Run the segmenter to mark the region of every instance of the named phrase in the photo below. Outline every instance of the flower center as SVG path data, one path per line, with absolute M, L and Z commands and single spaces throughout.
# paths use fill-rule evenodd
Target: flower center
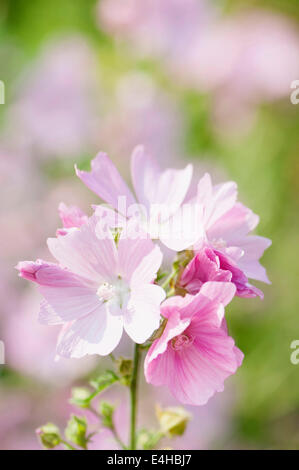
M 228 245 L 227 244 L 225 240 L 221 238 L 217 239 L 213 239 L 212 238 L 211 243 L 215 249 L 219 249 L 224 248 Z
M 121 307 L 128 301 L 129 295 L 130 290 L 126 283 L 121 279 L 119 278 L 112 284 L 106 282 L 100 285 L 97 291 L 98 296 L 102 302 L 112 302 L 117 305 Z
M 115 287 L 112 285 L 108 283 L 101 284 L 97 291 L 97 294 L 99 297 L 103 302 L 111 300 L 114 297 L 115 293 Z
M 171 344 L 172 348 L 176 351 L 178 351 L 190 346 L 191 346 L 194 340 L 194 336 L 185 334 L 181 334 L 172 339 Z

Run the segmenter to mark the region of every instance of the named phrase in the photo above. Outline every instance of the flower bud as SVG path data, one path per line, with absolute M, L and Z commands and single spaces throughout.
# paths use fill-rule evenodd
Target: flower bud
M 111 429 L 112 427 L 113 429 L 113 420 L 114 406 L 107 402 L 105 401 L 101 401 L 99 407 L 100 414 L 102 417 L 102 424 L 103 426 Z
M 47 423 L 47 424 L 42 426 L 36 430 L 36 433 L 41 443 L 45 449 L 52 449 L 59 445 L 61 442 L 61 438 L 60 433 L 58 428 L 55 424 L 51 423 Z
M 133 362 L 131 359 L 127 359 L 122 357 L 120 357 L 116 360 L 116 364 L 117 370 L 121 378 L 121 383 L 124 385 L 129 386 L 130 384 L 133 368 Z
M 83 408 L 88 408 L 90 403 L 90 399 L 92 398 L 92 395 L 89 389 L 82 387 L 76 387 L 72 389 L 72 397 L 71 395 L 70 403 L 76 406 Z
M 160 425 L 161 431 L 169 437 L 180 436 L 184 434 L 187 424 L 191 417 L 191 415 L 185 411 L 182 407 L 173 407 L 165 408 L 164 410 L 159 407 L 161 406 L 156 406 L 156 415 Z
M 68 440 L 77 445 L 85 449 L 86 449 L 87 443 L 86 430 L 87 432 L 87 422 L 85 417 L 80 417 L 73 415 L 72 415 L 69 421 L 65 430 L 65 435 Z

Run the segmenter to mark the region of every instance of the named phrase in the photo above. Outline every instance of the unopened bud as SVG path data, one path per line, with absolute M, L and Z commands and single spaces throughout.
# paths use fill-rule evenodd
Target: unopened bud
M 103 426 L 111 429 L 112 427 L 113 429 L 113 420 L 114 406 L 109 403 L 105 401 L 101 401 L 99 407 L 100 414 L 102 417 L 102 422 Z
M 61 438 L 60 434 L 59 429 L 55 424 L 51 423 L 47 423 L 47 424 L 42 426 L 36 430 L 36 433 L 41 443 L 45 449 L 52 449 L 59 445 L 61 442 Z
M 70 401 L 70 403 L 79 407 L 84 408 L 88 408 L 89 406 L 92 395 L 89 389 L 81 387 L 76 387 L 72 389 L 72 393 Z
M 187 424 L 191 417 L 191 415 L 185 411 L 182 407 L 170 407 L 165 409 L 161 409 L 158 405 L 156 408 L 156 415 L 159 422 L 160 426 L 162 432 L 170 437 L 179 436 L 183 435 L 185 431 Z
M 87 422 L 85 417 L 80 417 L 73 415 L 72 415 L 69 421 L 65 430 L 65 435 L 68 440 L 77 445 L 85 449 L 86 449 L 87 443 L 86 433 L 87 429 Z

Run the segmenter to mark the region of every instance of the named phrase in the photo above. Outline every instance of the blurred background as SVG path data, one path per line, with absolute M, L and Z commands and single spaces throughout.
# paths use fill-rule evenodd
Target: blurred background
M 0 104 L 0 231 L 1 235 L 0 254 L 0 339 L 6 343 L 6 365 L 0 365 L 0 449 L 39 449 L 34 430 L 40 425 L 51 420 L 64 427 L 72 408 L 68 403 L 71 387 L 82 383 L 97 370 L 104 369 L 108 361 L 99 359 L 54 361 L 57 328 L 38 325 L 39 294 L 29 283 L 18 278 L 14 267 L 19 260 L 42 258 L 51 260 L 46 248 L 46 238 L 53 235 L 60 224 L 57 208 L 60 201 L 78 205 L 88 212 L 96 199 L 74 175 L 74 163 L 86 169 L 98 150 L 107 151 L 124 175 L 128 177 L 129 158 L 134 145 L 144 142 L 163 166 L 183 167 L 190 160 L 195 166 L 195 181 L 208 169 L 216 181 L 237 180 L 241 200 L 261 216 L 258 233 L 272 239 L 273 245 L 262 259 L 273 286 L 262 286 L 266 299 L 235 299 L 227 311 L 230 332 L 245 355 L 243 366 L 227 381 L 225 391 L 211 399 L 207 406 L 190 410 L 194 416 L 185 435 L 170 444 L 177 449 L 238 448 L 299 448 L 299 367 L 290 363 L 291 342 L 299 338 L 298 210 L 299 206 L 299 105 L 290 104 L 291 83 L 299 78 L 299 5 L 297 0 L 79 0 L 50 1 L 0 0 L 0 79 L 5 83 L 5 104 Z M 155 423 L 154 409 L 149 409 L 149 401 L 165 406 L 176 403 L 167 392 L 148 387 L 140 415 L 140 424 Z M 125 392 L 116 386 L 107 396 L 119 406 L 116 417 L 120 432 L 125 438 L 127 417 Z M 107 430 L 95 438 L 93 448 L 113 448 L 113 441 Z M 128 344 L 121 344 L 122 353 L 129 355 Z

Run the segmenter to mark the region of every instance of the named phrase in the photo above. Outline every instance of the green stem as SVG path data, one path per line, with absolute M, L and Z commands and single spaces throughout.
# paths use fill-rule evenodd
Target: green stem
M 123 450 L 126 450 L 126 447 L 119 436 L 114 424 L 115 423 L 113 423 L 111 428 L 107 428 L 111 430 L 111 431 L 115 440 Z M 91 411 L 101 422 L 102 420 L 102 418 L 100 414 L 91 406 L 88 407 L 89 411 Z
M 131 382 L 130 387 L 130 402 L 131 406 L 130 425 L 130 443 L 129 450 L 136 450 L 136 428 L 137 406 L 138 401 L 137 398 L 138 376 L 140 357 L 140 352 L 139 345 L 135 343 L 134 353 L 133 366 L 133 370 Z
M 78 450 L 78 449 L 74 447 L 68 442 L 64 440 L 61 440 L 61 443 L 69 450 Z
M 167 287 L 175 276 L 176 276 L 178 271 L 177 269 L 173 268 L 171 272 L 164 282 L 161 286 L 165 291 Z

